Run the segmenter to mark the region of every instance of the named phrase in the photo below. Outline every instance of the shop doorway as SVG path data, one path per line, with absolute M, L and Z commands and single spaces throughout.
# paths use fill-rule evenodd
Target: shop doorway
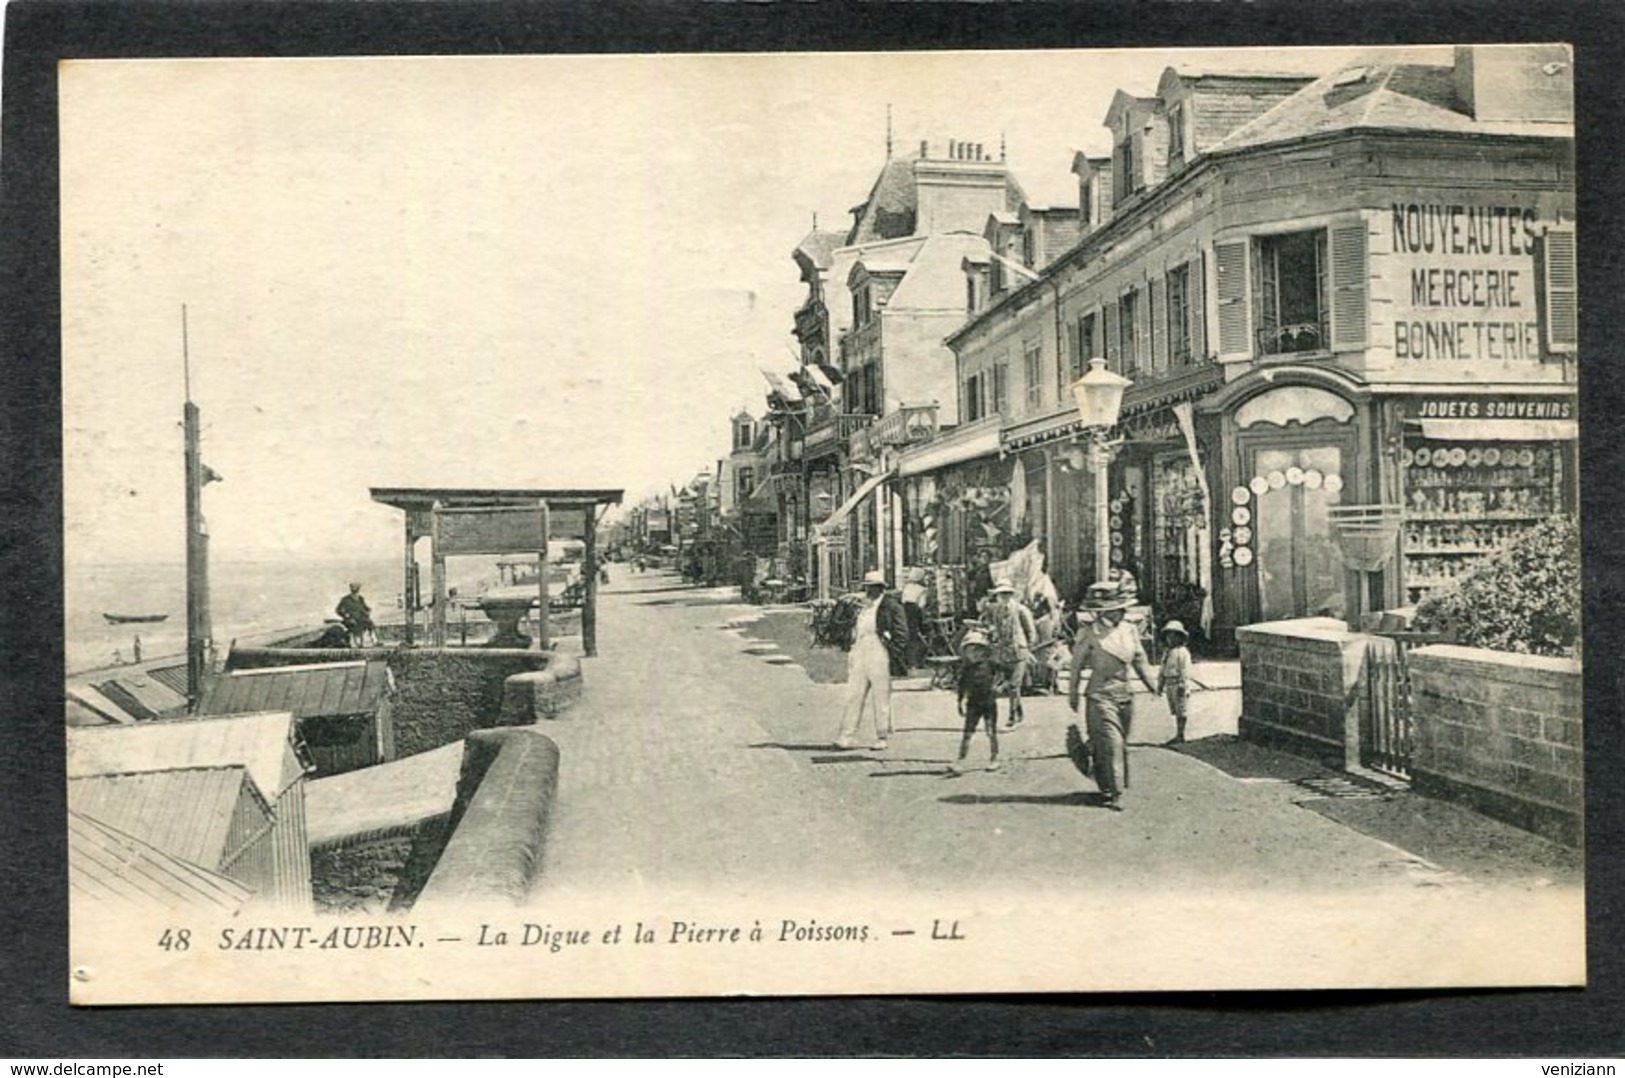
M 1317 444 L 1257 446 L 1250 451 L 1250 485 L 1254 494 L 1253 524 L 1260 620 L 1268 621 L 1310 616 L 1346 618 L 1346 574 L 1341 554 L 1330 528 L 1328 509 L 1342 501 L 1344 480 L 1352 454 L 1344 444 Z

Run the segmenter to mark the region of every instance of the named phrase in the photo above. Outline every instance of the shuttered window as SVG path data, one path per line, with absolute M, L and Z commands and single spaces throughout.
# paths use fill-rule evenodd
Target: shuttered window
M 962 401 L 963 421 L 969 423 L 980 419 L 984 413 L 982 398 L 982 379 L 980 375 L 973 375 L 966 379 L 962 392 Z
M 1251 357 L 1251 322 L 1248 299 L 1248 245 L 1246 241 L 1215 244 L 1214 251 L 1216 271 L 1215 289 L 1219 336 L 1218 352 L 1221 360 Z
M 990 411 L 1003 415 L 1008 407 L 1007 383 L 1008 365 L 1006 361 L 1000 360 L 993 368 L 993 399 Z
M 1285 354 L 1322 351 L 1329 347 L 1327 257 L 1327 234 L 1324 228 L 1257 237 L 1254 248 L 1253 312 L 1257 348 L 1261 354 Z
M 1368 325 L 1368 278 L 1366 225 L 1362 220 L 1345 225 L 1339 225 L 1331 229 L 1331 295 L 1332 308 L 1331 327 L 1332 347 L 1336 349 L 1364 347 L 1367 341 Z
M 1024 342 L 1024 392 L 1027 414 L 1035 413 L 1041 405 L 1043 395 L 1042 376 L 1042 355 L 1041 346 L 1037 340 Z
M 1164 297 L 1163 283 L 1159 280 L 1154 279 L 1148 283 L 1147 293 L 1150 358 L 1150 368 L 1155 371 L 1164 371 L 1168 365 L 1168 336 L 1165 323 L 1167 307 Z
M 1575 234 L 1571 226 L 1554 227 L 1548 230 L 1544 240 L 1543 277 L 1545 295 L 1546 345 L 1549 352 L 1556 354 L 1573 353 L 1577 346 L 1578 328 L 1576 260 Z
M 1179 367 L 1188 365 L 1191 359 L 1189 335 L 1190 325 L 1190 264 L 1185 264 L 1170 270 L 1167 276 L 1166 297 L 1167 354 L 1170 366 Z
M 1119 346 L 1118 331 L 1118 305 L 1107 303 L 1104 308 L 1105 327 L 1104 334 L 1104 346 L 1108 369 L 1118 373 L 1122 372 L 1123 363 Z
M 1208 356 L 1205 293 L 1205 255 L 1200 255 L 1189 264 L 1188 284 L 1189 288 L 1189 337 L 1192 360 L 1197 363 L 1205 362 Z
M 1078 358 L 1080 350 L 1079 327 L 1077 323 L 1068 323 L 1066 327 L 1065 339 L 1066 343 L 1064 353 L 1058 358 L 1056 367 L 1057 377 L 1057 402 L 1067 400 L 1070 380 L 1076 377 L 1075 370 L 1079 362 Z
M 1130 290 L 1121 297 L 1119 308 L 1119 350 L 1123 374 L 1131 374 L 1138 369 L 1140 359 L 1138 315 L 1138 303 L 1139 293 L 1135 290 Z
M 1101 356 L 1101 341 L 1097 326 L 1097 314 L 1091 313 L 1080 318 L 1077 326 L 1078 346 L 1074 354 L 1072 369 L 1072 376 L 1074 380 L 1086 372 L 1088 361 Z

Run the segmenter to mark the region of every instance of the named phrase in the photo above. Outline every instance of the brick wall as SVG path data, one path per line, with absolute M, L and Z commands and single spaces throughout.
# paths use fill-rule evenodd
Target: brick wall
M 1237 727 L 1242 738 L 1268 744 L 1343 767 L 1358 764 L 1361 670 L 1368 636 L 1348 630 L 1343 622 L 1327 618 L 1307 618 L 1245 626 L 1236 631 L 1242 674 L 1242 713 Z
M 1514 654 L 1450 645 L 1432 645 L 1409 652 L 1415 741 L 1412 774 L 1416 791 L 1464 803 L 1483 813 L 1570 845 L 1579 845 L 1583 827 L 1583 732 L 1580 664 L 1576 661 Z

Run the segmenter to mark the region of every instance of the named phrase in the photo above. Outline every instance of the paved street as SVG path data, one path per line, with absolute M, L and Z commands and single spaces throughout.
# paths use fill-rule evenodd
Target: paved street
M 816 683 L 769 643 L 738 631 L 759 610 L 733 602 L 730 589 L 691 589 L 669 574 L 634 575 L 618 565 L 616 581 L 602 597 L 600 657 L 585 662 L 586 694 L 580 708 L 545 728 L 561 748 L 560 790 L 541 894 L 550 897 L 639 889 L 744 894 L 814 878 L 866 890 L 948 891 L 981 881 L 1033 892 L 1068 887 L 1087 876 L 1095 888 L 1248 890 L 1275 887 L 1332 890 L 1472 888 L 1487 883 L 1533 889 L 1574 881 L 1578 863 L 1554 846 L 1448 806 L 1432 806 L 1433 826 L 1400 828 L 1427 856 L 1383 840 L 1382 819 L 1365 834 L 1330 817 L 1353 820 L 1382 799 L 1352 783 L 1330 781 L 1318 767 L 1223 739 L 1211 739 L 1219 767 L 1203 760 L 1203 741 L 1182 754 L 1159 746 L 1172 731 L 1164 713 L 1145 697 L 1136 729 L 1127 812 L 1116 815 L 1093 806 L 1089 787 L 1061 753 L 1068 713 L 1059 697 L 1029 699 L 1025 726 L 1001 737 L 1004 770 L 948 775 L 960 733 L 952 695 L 940 690 L 895 693 L 895 733 L 887 752 L 833 750 L 844 685 Z M 970 754 L 973 766 L 986 761 L 986 736 L 979 734 Z M 1385 811 L 1418 817 L 1409 794 Z

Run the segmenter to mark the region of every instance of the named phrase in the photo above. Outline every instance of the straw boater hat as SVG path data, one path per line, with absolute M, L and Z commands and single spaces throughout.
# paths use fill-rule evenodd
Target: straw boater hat
M 1136 595 L 1126 590 L 1120 581 L 1103 581 L 1089 585 L 1084 602 L 1084 609 L 1093 612 L 1103 612 L 1128 609 L 1136 603 Z
M 991 590 L 991 594 L 1009 593 L 1013 594 L 1015 590 L 1011 583 L 1005 579 L 999 579 L 994 584 Z
M 886 587 L 886 580 L 884 574 L 878 570 L 874 570 L 866 573 L 862 582 L 865 587 L 875 586 Z
M 1171 620 L 1163 627 L 1162 632 L 1164 636 L 1175 634 L 1188 639 L 1188 633 L 1180 620 Z

